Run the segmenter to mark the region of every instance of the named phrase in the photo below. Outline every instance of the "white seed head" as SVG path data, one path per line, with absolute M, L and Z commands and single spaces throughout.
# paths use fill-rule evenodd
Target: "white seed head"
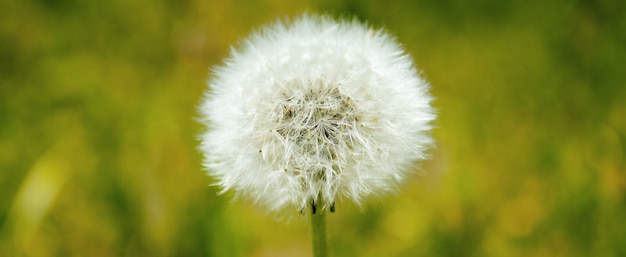
M 392 37 L 379 30 L 374 30 L 356 21 L 337 21 L 327 17 L 304 15 L 289 23 L 277 22 L 258 31 L 242 42 L 239 50 L 234 50 L 222 66 L 214 67 L 214 73 L 208 84 L 209 88 L 199 108 L 203 123 L 209 128 L 201 136 L 201 150 L 204 155 L 206 168 L 224 191 L 234 191 L 236 195 L 250 199 L 274 211 L 290 206 L 302 209 L 312 201 L 323 200 L 322 209 L 327 208 L 339 198 L 349 199 L 358 204 L 371 194 L 381 194 L 394 190 L 410 171 L 412 164 L 426 157 L 424 151 L 431 143 L 429 123 L 435 118 L 427 83 L 419 77 L 412 60 Z

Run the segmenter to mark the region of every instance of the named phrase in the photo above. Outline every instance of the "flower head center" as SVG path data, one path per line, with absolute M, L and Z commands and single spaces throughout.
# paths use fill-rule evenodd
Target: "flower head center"
M 348 96 L 342 94 L 336 86 L 323 85 L 316 87 L 306 87 L 301 92 L 295 91 L 282 94 L 283 98 L 276 104 L 272 114 L 273 123 L 276 127 L 275 131 L 280 135 L 289 153 L 287 170 L 296 175 L 307 174 L 312 175 L 319 180 L 328 180 L 329 175 L 339 173 L 342 167 L 336 166 L 336 160 L 341 159 L 345 160 L 348 150 L 355 147 L 354 141 L 349 138 L 355 133 L 357 128 L 356 124 L 358 119 L 354 101 Z

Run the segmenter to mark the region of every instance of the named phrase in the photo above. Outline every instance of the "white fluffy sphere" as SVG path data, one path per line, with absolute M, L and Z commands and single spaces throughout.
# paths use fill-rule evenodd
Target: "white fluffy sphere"
M 425 157 L 424 151 L 431 143 L 429 123 L 435 118 L 427 83 L 419 77 L 412 60 L 392 37 L 379 30 L 374 30 L 356 21 L 338 21 L 322 16 L 302 16 L 289 23 L 277 22 L 261 29 L 242 42 L 240 49 L 234 50 L 222 66 L 214 67 L 214 73 L 208 83 L 209 88 L 199 108 L 203 123 L 209 128 L 201 136 L 201 150 L 204 155 L 206 168 L 224 191 L 234 191 L 236 195 L 250 199 L 274 211 L 290 206 L 302 209 L 313 202 L 323 209 L 333 205 L 338 198 L 348 199 L 358 204 L 371 194 L 380 194 L 394 190 L 412 169 L 411 165 Z

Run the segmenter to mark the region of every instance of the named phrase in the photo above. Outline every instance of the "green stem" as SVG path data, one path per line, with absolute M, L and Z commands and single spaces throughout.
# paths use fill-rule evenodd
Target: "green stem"
M 312 234 L 313 244 L 313 257 L 327 257 L 328 255 L 327 247 L 326 230 L 326 215 L 322 209 L 318 209 L 315 213 L 312 211 L 311 215 Z M 317 206 L 322 206 L 321 201 L 318 201 Z M 312 204 L 312 210 L 314 210 L 316 209 Z

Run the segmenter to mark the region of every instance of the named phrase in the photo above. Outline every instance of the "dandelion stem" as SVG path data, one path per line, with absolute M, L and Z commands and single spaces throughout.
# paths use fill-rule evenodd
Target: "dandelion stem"
M 327 247 L 326 230 L 326 216 L 325 211 L 321 208 L 315 211 L 316 205 L 320 207 L 322 206 L 319 197 L 317 203 L 311 203 L 311 221 L 312 229 L 313 251 L 313 257 L 327 257 L 328 255 Z

